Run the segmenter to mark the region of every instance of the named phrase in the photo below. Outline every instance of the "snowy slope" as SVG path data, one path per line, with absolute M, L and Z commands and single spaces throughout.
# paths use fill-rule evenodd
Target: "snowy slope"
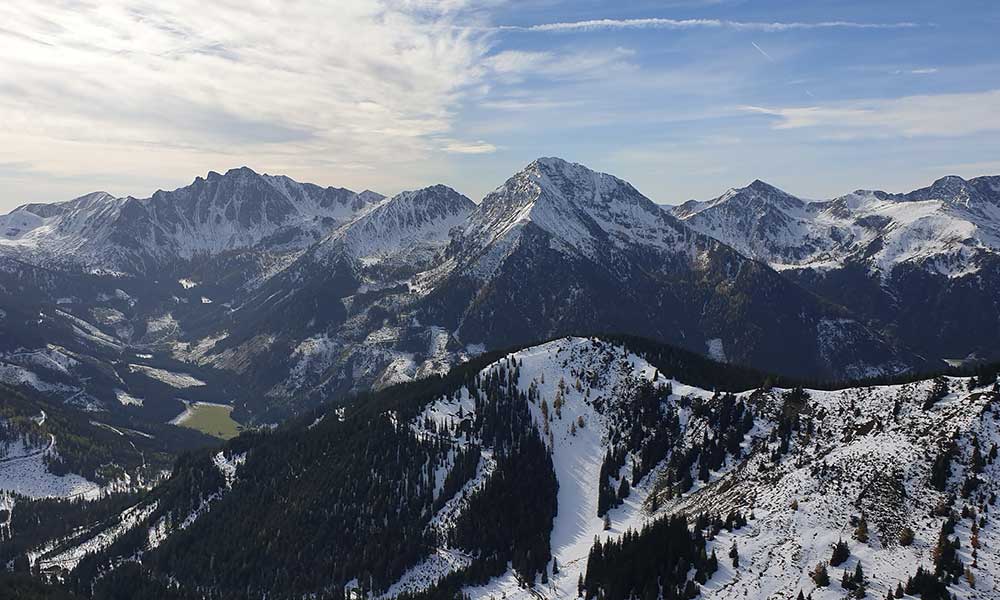
M 535 424 L 550 448 L 559 485 L 557 514 L 551 536 L 552 552 L 566 575 L 553 579 L 550 597 L 573 597 L 576 593 L 577 575 L 585 566 L 587 554 L 595 536 L 607 537 L 619 534 L 628 527 L 639 527 L 647 517 L 640 511 L 640 501 L 630 502 L 614 514 L 616 526 L 609 532 L 603 531 L 603 520 L 597 516 L 597 481 L 606 449 L 607 419 L 591 402 L 600 397 L 626 401 L 638 378 L 652 380 L 657 371 L 642 359 L 613 347 L 582 338 L 567 338 L 514 353 L 483 370 L 481 377 L 496 370 L 501 363 L 508 367 L 514 360 L 520 364 L 519 388 L 526 393 L 533 387 L 550 407 L 558 396 L 565 400 L 559 417 L 551 408 L 549 419 L 542 415 L 541 401 L 530 406 Z M 467 389 L 463 389 L 458 398 L 447 397 L 429 405 L 413 424 L 419 433 L 429 436 L 436 435 L 424 429 L 427 422 L 439 426 L 453 422 L 461 415 L 471 418 L 474 414 L 474 405 Z M 476 590 L 467 590 L 475 597 L 487 597 L 493 594 L 512 593 L 519 588 L 516 575 L 511 571 L 505 578 L 515 589 L 505 589 L 502 583 L 495 583 Z M 465 492 L 474 492 L 481 477 L 489 477 L 489 448 L 485 448 L 477 477 L 468 483 Z M 418 566 L 403 578 L 407 581 L 421 581 L 428 585 L 436 579 L 420 571 L 430 569 L 432 554 L 427 563 Z M 577 389 L 577 381 L 588 376 L 598 376 L 597 386 Z M 454 515 L 443 516 L 439 513 L 434 523 L 454 520 Z M 454 512 L 462 506 L 446 505 L 442 513 Z M 437 553 L 451 553 L 454 548 L 438 548 Z M 473 440 L 457 439 L 456 444 L 465 445 Z M 531 592 L 522 589 L 524 597 L 531 597 Z M 666 379 L 660 374 L 658 383 L 667 383 Z M 463 565 L 453 565 L 455 571 Z M 407 589 L 414 591 L 412 583 Z
M 0 460 L 0 492 L 11 492 L 30 498 L 77 498 L 94 499 L 103 494 L 102 487 L 73 472 L 58 476 L 50 472 L 45 462 L 45 455 L 58 453 L 57 439 L 51 435 L 48 443 L 40 448 L 26 444 L 23 440 L 18 440 L 10 454 Z
M 82 247 L 89 238 L 108 237 L 111 233 L 112 226 L 126 200 L 122 198 L 116 198 L 104 192 L 94 192 L 64 203 L 52 204 L 30 204 L 19 207 L 7 215 L 0 216 L 0 247 L 38 247 L 42 245 L 58 245 L 60 250 L 73 251 Z
M 442 185 L 411 191 L 406 191 L 384 201 L 363 216 L 330 236 L 316 252 L 321 256 L 327 255 L 340 244 L 351 257 L 368 265 L 395 258 L 401 253 L 425 254 L 423 256 L 407 256 L 403 259 L 414 262 L 416 266 L 427 261 L 446 246 L 452 229 L 463 224 L 467 216 L 475 207 L 471 200 L 452 189 Z
M 999 397 L 989 388 L 967 389 L 967 379 L 948 379 L 950 393 L 926 410 L 921 407 L 936 382 L 831 391 L 805 390 L 808 397 L 787 451 L 775 460 L 777 424 L 784 408 L 787 390 L 750 391 L 728 398 L 669 379 L 641 357 L 607 343 L 581 338 L 566 338 L 517 352 L 482 370 L 481 376 L 502 366 L 520 365 L 519 388 L 527 395 L 532 388 L 546 401 L 549 417 L 544 416 L 540 401 L 530 405 L 536 426 L 548 443 L 559 484 L 558 511 L 551 534 L 551 546 L 560 573 L 528 587 L 512 570 L 484 585 L 464 589 L 471 598 L 572 598 L 594 538 L 614 538 L 653 519 L 678 512 L 724 514 L 735 509 L 752 515 L 748 526 L 734 532 L 723 531 L 710 544 L 724 558 L 734 540 L 740 549 L 742 565 L 735 569 L 723 558 L 719 572 L 704 585 L 702 596 L 710 598 L 790 598 L 802 590 L 816 598 L 843 598 L 838 582 L 841 568 L 853 569 L 859 559 L 870 579 L 869 595 L 880 597 L 913 574 L 919 564 L 928 568 L 942 518 L 931 513 L 950 493 L 955 494 L 967 474 L 972 440 L 977 439 L 984 457 L 1000 439 Z M 672 389 L 661 410 L 678 415 L 682 436 L 673 453 L 714 435 L 704 416 L 690 407 L 700 402 L 711 408 L 721 402 L 744 401 L 753 411 L 756 425 L 743 440 L 741 457 L 727 456 L 724 466 L 674 499 L 662 495 L 667 460 L 636 483 L 623 505 L 609 511 L 611 527 L 608 531 L 596 511 L 600 471 L 621 407 L 629 405 L 641 380 Z M 443 546 L 430 553 L 426 561 L 407 573 L 391 593 L 426 589 L 446 573 L 463 569 L 465 562 L 453 559 L 457 550 Z M 470 417 L 474 407 L 467 390 L 431 403 L 412 425 L 420 433 L 428 422 L 440 425 Z M 963 598 L 990 598 L 1000 590 L 1000 563 L 995 552 L 979 551 L 975 590 L 964 583 L 953 588 Z M 822 560 L 829 560 L 831 544 L 839 539 L 850 540 L 851 558 L 839 568 L 831 568 L 832 587 L 815 590 L 807 574 Z M 946 493 L 933 490 L 928 483 L 931 463 L 952 438 L 959 444 Z M 1000 463 L 987 464 L 979 490 L 954 504 L 956 512 L 965 504 L 983 513 L 989 497 L 1000 489 Z M 978 534 L 984 549 L 1000 544 L 1000 529 L 988 518 Z M 866 543 L 851 539 L 851 518 L 865 516 L 872 534 Z M 968 521 L 961 518 L 957 529 L 966 562 L 971 564 Z M 916 531 L 914 545 L 903 548 L 897 543 L 903 526 Z M 479 471 L 469 485 L 473 491 L 481 477 L 489 475 L 485 448 Z M 651 511 L 650 496 L 657 492 L 659 508 Z M 561 417 L 555 414 L 556 397 L 561 399 Z M 455 438 L 454 444 L 468 444 L 469 439 Z

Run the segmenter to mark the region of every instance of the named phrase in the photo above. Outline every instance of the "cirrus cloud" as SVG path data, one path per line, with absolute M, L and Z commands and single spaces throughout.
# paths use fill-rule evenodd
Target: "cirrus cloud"
M 824 105 L 797 107 L 774 107 L 746 106 L 741 108 L 746 112 L 767 115 L 774 118 L 773 127 L 777 129 L 800 129 L 805 128 L 822 129 L 828 138 L 851 139 L 862 137 L 884 137 L 892 135 L 908 137 L 925 136 L 960 136 L 1000 130 L 1000 89 L 981 92 L 907 96 L 897 98 L 851 101 Z
M 887 23 L 842 21 L 798 22 L 765 22 L 710 19 L 635 18 L 637 19 L 602 19 L 579 21 L 544 23 L 524 26 L 500 26 L 499 30 L 534 32 L 582 32 L 604 30 L 637 29 L 727 29 L 741 31 L 770 32 L 779 32 L 824 29 L 903 29 L 919 27 L 919 23 L 907 22 L 891 22 Z

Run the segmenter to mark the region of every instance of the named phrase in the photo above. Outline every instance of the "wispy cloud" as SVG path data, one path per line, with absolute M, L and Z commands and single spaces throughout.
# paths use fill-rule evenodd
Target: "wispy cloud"
M 443 149 L 447 152 L 455 154 L 487 154 L 496 152 L 498 148 L 493 144 L 482 140 L 472 141 L 473 142 L 446 138 L 441 140 Z
M 775 117 L 774 129 L 814 128 L 823 130 L 826 137 L 838 139 L 897 136 L 911 137 L 922 136 L 960 136 L 1000 130 L 1000 89 L 985 92 L 910 96 L 891 99 L 874 99 L 804 107 L 777 107 L 745 106 L 743 111 Z
M 582 101 L 538 99 L 528 99 L 517 97 L 508 97 L 495 100 L 488 100 L 480 103 L 480 106 L 487 109 L 509 111 L 542 111 L 568 108 L 583 105 Z
M 586 51 L 568 52 L 506 50 L 490 56 L 483 61 L 484 65 L 506 82 L 514 82 L 527 77 L 542 77 L 548 79 L 583 79 L 607 77 L 611 71 L 629 70 L 635 68 L 628 60 L 636 54 L 632 49 L 618 47 L 606 50 L 598 50 L 590 49 Z
M 927 67 L 925 68 L 903 69 L 896 69 L 892 71 L 892 74 L 897 75 L 905 74 L 918 75 L 922 75 L 933 74 L 938 73 L 939 69 L 932 67 Z
M 499 26 L 497 30 L 535 32 L 579 32 L 621 29 L 725 29 L 741 31 L 776 32 L 823 29 L 900 29 L 920 27 L 920 24 L 912 22 L 893 22 L 889 23 L 842 21 L 800 22 L 768 22 L 709 19 L 639 18 L 637 19 L 606 19 L 547 23 L 523 26 Z
M 480 63 L 491 49 L 485 35 L 454 29 L 453 24 L 467 5 L 464 0 L 340 0 L 335 3 L 276 3 L 264 0 L 239 2 L 124 0 L 74 4 L 11 0 L 0 4 L 0 69 L 5 74 L 0 89 L 0 113 L 5 143 L 0 146 L 0 161 L 27 160 L 46 172 L 67 175 L 100 172 L 178 172 L 187 178 L 208 168 L 248 163 L 302 177 L 337 180 L 337 172 L 366 164 L 382 167 L 429 160 L 436 152 L 485 151 L 487 143 L 441 145 L 437 140 L 452 133 L 461 102 L 476 90 L 486 72 Z M 384 174 L 407 176 L 400 168 L 379 170 Z
M 766 52 L 755 42 L 751 41 L 751 45 L 770 62 L 774 62 L 774 59 Z

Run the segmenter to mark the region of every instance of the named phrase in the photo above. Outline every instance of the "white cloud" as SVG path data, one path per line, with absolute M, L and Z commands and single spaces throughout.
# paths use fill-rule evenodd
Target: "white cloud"
M 637 18 L 639 19 L 604 19 L 569 22 L 559 22 L 522 26 L 504 26 L 497 28 L 503 30 L 537 32 L 580 32 L 615 29 L 724 29 L 743 31 L 776 32 L 823 29 L 898 29 L 919 27 L 918 23 L 906 22 L 878 23 L 843 21 L 807 22 L 761 22 L 708 19 Z
M 223 167 L 250 162 L 308 177 L 367 166 L 420 161 L 443 149 L 437 140 L 451 131 L 459 105 L 486 73 L 480 63 L 490 48 L 483 35 L 455 27 L 454 21 L 467 6 L 465 0 L 339 0 L 334 3 L 302 2 L 170 0 L 110 0 L 97 3 L 47 3 L 30 0 L 10 0 L 0 4 L 0 122 L 4 123 L 0 163 L 16 161 L 59 177 L 91 172 L 184 171 L 186 179 L 215 165 Z M 486 148 L 485 141 L 467 147 Z
M 472 142 L 464 141 L 453 139 L 443 139 L 442 141 L 444 150 L 449 153 L 460 154 L 487 154 L 496 152 L 497 147 L 490 143 L 480 140 Z
M 635 68 L 628 60 L 636 54 L 634 50 L 619 47 L 601 51 L 590 49 L 586 51 L 558 53 L 543 51 L 506 50 L 490 56 L 484 60 L 484 65 L 497 75 L 500 80 L 511 83 L 520 81 L 528 77 L 538 77 L 557 80 L 588 79 L 608 77 L 609 72 L 631 70 Z
M 583 101 L 559 100 L 551 100 L 543 98 L 538 98 L 526 99 L 515 96 L 494 100 L 489 100 L 479 103 L 481 107 L 492 110 L 513 111 L 521 112 L 530 111 L 544 111 L 582 106 Z
M 775 117 L 774 128 L 779 129 L 815 128 L 824 130 L 829 138 L 850 139 L 864 137 L 915 136 L 960 136 L 1000 130 L 1000 89 L 983 92 L 909 96 L 892 99 L 863 100 L 818 106 L 773 108 L 752 106 L 742 107 L 745 111 Z

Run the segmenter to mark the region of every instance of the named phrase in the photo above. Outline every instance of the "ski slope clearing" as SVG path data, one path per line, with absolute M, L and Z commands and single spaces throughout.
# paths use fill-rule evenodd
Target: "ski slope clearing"
M 43 448 L 31 448 L 20 444 L 18 450 L 0 461 L 0 491 L 8 491 L 32 498 L 97 498 L 101 493 L 101 486 L 77 474 L 69 473 L 61 476 L 51 473 L 45 463 L 45 454 L 56 452 L 56 438 L 50 435 L 49 444 Z

